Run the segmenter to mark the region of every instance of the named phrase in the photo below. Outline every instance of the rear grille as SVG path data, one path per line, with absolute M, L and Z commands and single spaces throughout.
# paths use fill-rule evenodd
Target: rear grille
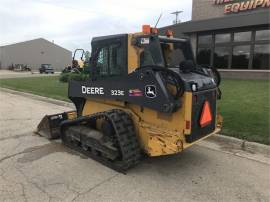
M 192 115 L 191 120 L 192 118 L 191 130 L 191 134 L 187 135 L 186 136 L 186 140 L 189 144 L 209 134 L 215 130 L 216 120 L 216 89 L 211 89 L 213 90 L 210 90 L 198 92 L 193 93 L 192 106 Z M 211 123 L 202 128 L 200 125 L 200 119 L 204 103 L 207 100 L 209 102 L 212 115 L 212 119 Z

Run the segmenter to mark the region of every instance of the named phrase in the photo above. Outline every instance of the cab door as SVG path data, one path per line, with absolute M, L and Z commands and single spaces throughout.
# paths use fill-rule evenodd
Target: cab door
M 92 47 L 93 47 L 92 52 L 92 61 L 91 59 L 92 75 L 93 79 L 98 80 L 103 79 L 107 77 L 114 77 L 127 75 L 128 70 L 127 65 L 127 35 L 115 35 L 117 36 L 101 37 L 94 39 L 93 38 Z

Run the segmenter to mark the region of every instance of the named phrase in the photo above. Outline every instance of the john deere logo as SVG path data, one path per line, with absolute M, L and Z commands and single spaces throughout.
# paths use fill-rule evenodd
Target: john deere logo
M 151 98 L 155 98 L 157 93 L 156 92 L 156 87 L 153 85 L 149 85 L 145 86 L 145 93 L 146 97 Z

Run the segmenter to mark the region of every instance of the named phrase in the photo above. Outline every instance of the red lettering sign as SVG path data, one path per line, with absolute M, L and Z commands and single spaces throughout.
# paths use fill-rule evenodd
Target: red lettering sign
M 213 1 L 215 5 L 221 5 L 225 4 L 224 7 L 224 14 L 235 13 L 241 12 L 242 11 L 253 10 L 259 8 L 270 8 L 270 0 L 254 0 L 242 1 L 230 0 L 215 0 Z

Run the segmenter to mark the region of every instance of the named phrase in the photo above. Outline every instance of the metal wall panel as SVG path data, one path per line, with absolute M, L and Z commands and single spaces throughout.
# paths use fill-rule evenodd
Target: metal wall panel
M 56 71 L 62 70 L 65 66 L 71 65 L 72 56 L 72 52 L 44 39 L 40 38 L 41 39 L 36 39 L 24 42 L 14 44 L 0 47 L 0 61 L 2 69 L 6 69 L 13 64 L 22 64 L 27 65 L 34 70 L 38 70 L 41 64 L 51 64 Z

